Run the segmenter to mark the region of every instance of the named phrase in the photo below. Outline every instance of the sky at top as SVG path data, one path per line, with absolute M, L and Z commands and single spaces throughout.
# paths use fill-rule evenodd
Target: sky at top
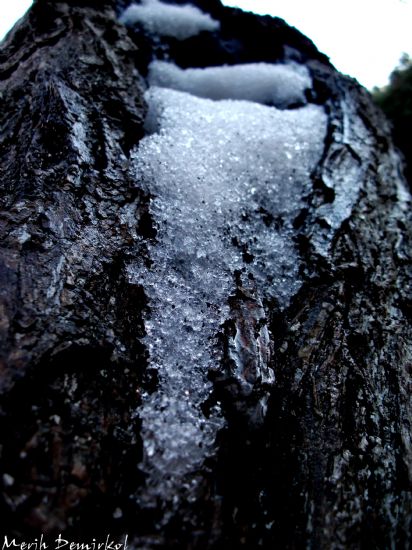
M 369 89 L 387 84 L 389 75 L 398 63 L 403 52 L 412 55 L 412 0 L 223 0 L 224 5 L 238 7 L 244 10 L 280 17 L 310 38 L 322 52 L 329 56 L 331 61 L 338 70 L 355 78 L 363 85 Z
M 386 84 L 390 73 L 396 66 L 403 52 L 412 54 L 412 0 L 223 0 L 224 5 L 240 7 L 245 10 L 281 17 L 309 37 L 321 51 L 328 55 L 337 69 L 356 78 L 360 83 L 370 89 L 374 86 L 382 86 Z M 10 2 L 0 0 L 0 39 L 4 35 L 32 4 L 32 0 L 14 0 Z

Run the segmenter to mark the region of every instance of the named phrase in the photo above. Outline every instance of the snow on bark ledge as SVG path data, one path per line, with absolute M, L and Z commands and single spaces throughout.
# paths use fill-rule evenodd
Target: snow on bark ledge
M 208 14 L 203 13 L 200 9 L 190 4 L 181 5 L 181 6 L 163 3 L 158 0 L 142 0 L 142 4 L 132 4 L 124 11 L 120 18 L 120 22 L 130 25 L 140 23 L 148 32 L 162 36 L 173 37 L 180 40 L 184 40 L 198 34 L 203 31 L 215 31 L 220 27 L 220 23 L 216 21 Z
M 153 61 L 149 69 L 149 83 L 154 86 L 158 86 L 188 92 L 199 97 L 203 97 L 216 100 L 225 99 L 240 99 L 285 108 L 306 103 L 305 91 L 311 88 L 312 84 L 308 71 L 305 66 L 296 63 L 282 64 L 255 63 L 214 67 L 181 69 L 174 64 L 162 61 Z

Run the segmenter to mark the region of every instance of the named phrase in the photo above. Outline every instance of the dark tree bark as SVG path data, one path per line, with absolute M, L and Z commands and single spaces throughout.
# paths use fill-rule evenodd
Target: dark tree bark
M 166 37 L 160 42 L 138 26 L 128 29 L 117 21 L 124 6 L 121 2 L 38 2 L 7 37 L 0 52 L 0 125 L 1 235 L 1 464 L 0 530 L 9 536 L 24 537 L 64 533 L 66 539 L 127 535 L 136 548 L 408 548 L 412 525 L 411 292 L 410 288 L 411 248 L 410 202 L 385 120 L 358 83 L 337 73 L 310 41 L 281 20 L 257 16 L 222 7 L 218 0 L 193 2 L 220 22 L 220 30 L 205 32 L 181 41 Z M 327 132 L 320 161 L 311 175 L 311 186 L 293 223 L 293 245 L 299 254 L 300 279 L 283 308 L 272 292 L 245 290 L 245 277 L 256 261 L 238 234 L 232 239 L 243 255 L 244 272 L 233 272 L 234 290 L 227 297 L 228 316 L 213 340 L 219 359 L 209 376 L 214 390 L 201 406 L 206 425 L 219 403 L 221 421 L 214 446 L 201 463 L 184 474 L 174 502 L 158 480 L 155 503 L 147 496 L 151 473 L 143 465 L 149 429 L 142 430 L 142 408 L 148 396 L 164 391 L 147 344 L 147 325 L 153 306 L 144 282 L 129 276 L 129 265 L 143 264 L 149 272 L 161 230 L 152 202 L 157 192 L 136 179 L 135 165 L 145 133 L 147 70 L 152 57 L 168 57 L 181 67 L 203 67 L 227 64 L 297 62 L 308 68 L 313 84 L 305 102 L 322 107 L 327 116 Z M 235 378 L 238 355 L 258 372 L 252 384 Z M 260 214 L 270 231 L 278 231 L 287 220 L 275 220 L 262 206 Z M 235 349 L 238 335 L 249 343 Z

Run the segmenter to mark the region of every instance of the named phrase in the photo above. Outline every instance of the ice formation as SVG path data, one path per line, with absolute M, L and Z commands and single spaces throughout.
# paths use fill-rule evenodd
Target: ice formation
M 145 95 L 149 106 L 148 124 L 153 132 L 142 140 L 133 154 L 133 168 L 139 187 L 146 188 L 152 197 L 150 209 L 157 226 L 156 243 L 149 244 L 151 268 L 135 263 L 129 265 L 129 276 L 135 283 L 144 285 L 151 311 L 145 323 L 147 334 L 144 341 L 149 352 L 151 366 L 158 370 L 159 383 L 156 392 L 145 395 L 140 410 L 144 447 L 143 470 L 147 473 L 146 505 L 154 504 L 157 497 L 173 499 L 186 487 L 193 496 L 194 474 L 207 456 L 213 453 L 215 437 L 224 420 L 218 406 L 205 417 L 201 407 L 213 391 L 207 372 L 219 367 L 223 354 L 216 338 L 224 322 L 234 314 L 228 303 L 236 288 L 234 270 L 242 270 L 242 283 L 253 305 L 237 306 L 237 315 L 249 315 L 252 310 L 261 317 L 265 300 L 275 298 L 283 307 L 299 287 L 299 259 L 293 240 L 293 221 L 304 204 L 303 196 L 311 190 L 310 174 L 322 156 L 326 127 L 326 115 L 321 107 L 312 105 L 292 110 L 282 110 L 252 102 L 229 99 L 218 102 L 167 88 L 151 87 Z M 259 343 L 253 349 L 261 349 L 264 363 L 268 336 L 262 328 Z M 238 346 L 234 354 L 241 368 L 246 347 Z M 236 319 L 237 328 L 247 324 L 247 319 Z
M 348 96 L 341 104 L 341 111 L 343 115 L 342 126 L 340 130 L 335 129 L 335 141 L 329 149 L 323 162 L 320 176 L 324 184 L 333 195 L 333 201 L 326 202 L 318 207 L 316 212 L 318 220 L 322 220 L 322 226 L 311 234 L 312 243 L 318 253 L 327 257 L 330 252 L 330 246 L 336 231 L 351 214 L 358 199 L 361 186 L 367 176 L 368 159 L 374 149 L 375 145 L 368 129 L 357 111 L 352 99 Z M 362 144 L 364 147 L 357 146 L 353 144 Z
M 142 4 L 132 4 L 124 11 L 119 20 L 126 24 L 131 24 L 140 23 L 145 29 L 151 33 L 163 36 L 173 37 L 182 40 L 198 34 L 203 31 L 214 31 L 218 29 L 220 25 L 218 21 L 216 21 L 208 14 L 203 13 L 200 9 L 190 4 L 180 5 L 167 4 L 156 0 L 142 0 Z
M 305 90 L 311 87 L 311 80 L 307 68 L 296 63 L 282 64 L 254 63 L 214 67 L 181 69 L 174 64 L 162 61 L 155 61 L 150 64 L 149 75 L 149 81 L 151 85 L 185 91 L 197 96 L 216 100 L 229 99 L 247 100 L 268 105 L 274 105 L 282 108 L 306 103 Z

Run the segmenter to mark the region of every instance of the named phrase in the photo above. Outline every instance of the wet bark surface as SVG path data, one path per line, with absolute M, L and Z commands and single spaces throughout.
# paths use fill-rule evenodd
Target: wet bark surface
M 203 33 L 183 41 L 165 38 L 161 44 L 138 27 L 128 29 L 116 21 L 124 5 L 112 3 L 38 1 L 2 44 L 0 62 L 1 296 L 0 446 L 1 490 L 1 533 L 20 537 L 65 534 L 66 538 L 128 535 L 136 548 L 371 548 L 408 548 L 412 524 L 411 293 L 410 289 L 411 241 L 410 206 L 386 123 L 366 92 L 353 81 L 338 74 L 309 40 L 280 20 L 260 17 L 199 0 L 196 4 L 222 23 L 219 33 Z M 149 61 L 163 49 L 180 67 L 199 67 L 237 63 L 298 61 L 307 65 L 314 84 L 308 101 L 324 106 L 329 121 L 322 159 L 312 176 L 312 189 L 294 225 L 303 283 L 283 310 L 276 302 L 252 303 L 239 282 L 237 292 L 230 298 L 231 316 L 216 337 L 224 359 L 210 375 L 215 391 L 203 408 L 205 416 L 219 402 L 226 422 L 217 435 L 216 450 L 193 476 L 200 479 L 192 499 L 181 498 L 177 507 L 159 497 L 157 506 L 144 505 L 145 473 L 140 467 L 144 450 L 139 412 L 143 394 L 155 392 L 159 382 L 145 345 L 145 317 L 151 308 L 143 282 L 131 280 L 126 267 L 134 260 L 151 267 L 150 246 L 156 245 L 157 225 L 150 208 L 151 194 L 137 185 L 129 162 L 144 134 L 146 77 Z M 270 367 L 276 381 L 253 391 L 259 396 L 268 394 L 267 412 L 262 422 L 252 422 L 257 399 L 241 399 L 229 380 L 233 370 L 231 339 L 240 325 L 261 340 L 270 339 Z M 346 216 L 336 215 L 347 186 L 355 181 L 357 192 Z M 243 311 L 266 310 L 267 332 Z

